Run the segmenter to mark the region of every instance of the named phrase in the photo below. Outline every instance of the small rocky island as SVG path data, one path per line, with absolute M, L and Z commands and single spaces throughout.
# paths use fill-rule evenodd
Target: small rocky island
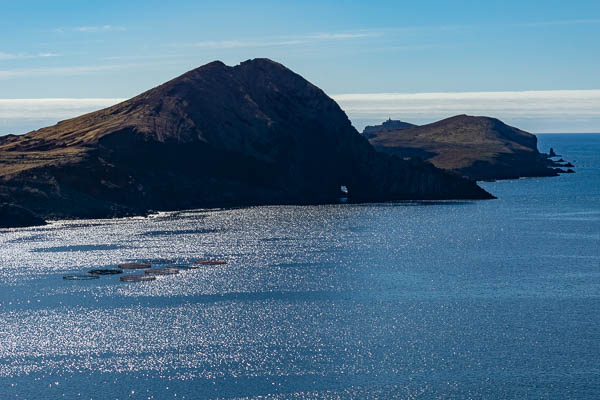
M 0 138 L 0 203 L 17 205 L 42 218 L 102 218 L 146 214 L 151 211 L 261 204 L 300 204 L 336 202 L 342 195 L 353 201 L 376 201 L 418 199 L 489 199 L 493 197 L 471 180 L 443 170 L 421 160 L 406 160 L 377 151 L 356 130 L 340 107 L 321 90 L 282 65 L 267 59 L 253 59 L 232 67 L 218 61 L 207 64 L 122 103 L 19 136 L 11 135 Z M 32 219 L 30 224 L 44 222 Z
M 466 177 L 477 180 L 513 179 L 523 177 L 532 177 L 555 176 L 561 173 L 573 172 L 571 163 L 562 163 L 551 158 L 557 157 L 552 148 L 549 154 L 539 153 L 537 146 L 537 139 L 535 135 L 510 126 L 495 118 L 460 115 L 429 124 L 420 126 L 389 120 L 380 125 L 366 127 L 362 134 L 379 151 L 406 159 L 422 159 L 430 162 L 437 167 L 456 172 Z

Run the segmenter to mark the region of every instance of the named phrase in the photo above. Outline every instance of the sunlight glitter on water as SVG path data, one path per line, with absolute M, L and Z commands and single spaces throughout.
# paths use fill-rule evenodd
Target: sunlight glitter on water
M 600 390 L 597 369 L 600 304 L 600 232 L 594 176 L 581 173 L 549 180 L 526 180 L 485 184 L 500 200 L 484 202 L 394 203 L 365 205 L 279 206 L 163 213 L 147 218 L 55 222 L 45 227 L 0 231 L 0 381 L 7 398 L 42 398 L 184 398 L 432 398 L 511 398 L 526 397 L 589 398 Z M 116 268 L 118 263 L 149 261 L 159 268 L 185 264 L 205 258 L 227 259 L 227 265 L 203 265 L 149 282 L 123 283 L 116 274 L 89 281 L 65 281 L 62 275 L 87 273 L 92 268 Z M 564 185 L 589 188 L 573 199 Z

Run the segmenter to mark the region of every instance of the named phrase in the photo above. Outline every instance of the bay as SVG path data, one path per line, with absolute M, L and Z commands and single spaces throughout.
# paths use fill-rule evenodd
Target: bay
M 237 398 L 307 399 L 312 398 L 594 398 L 600 390 L 600 134 L 538 135 L 542 152 L 551 147 L 576 166 L 576 173 L 552 178 L 536 178 L 482 183 L 498 200 L 483 201 L 410 202 L 308 206 L 274 206 L 162 213 L 149 218 L 61 221 L 46 227 L 0 231 L 0 384 L 3 399 L 80 398 L 90 399 Z M 63 275 L 84 273 L 92 268 L 115 268 L 119 262 L 151 260 L 155 263 L 187 264 L 203 258 L 224 258 L 229 264 L 189 269 L 145 283 L 122 283 L 117 275 L 89 281 L 63 281 Z

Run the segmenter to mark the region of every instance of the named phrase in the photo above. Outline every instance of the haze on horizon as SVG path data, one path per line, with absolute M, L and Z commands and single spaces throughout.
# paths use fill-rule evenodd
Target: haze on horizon
M 72 1 L 52 2 L 35 1 L 3 2 L 0 30 L 0 134 L 22 133 L 113 104 L 137 94 L 217 58 L 232 66 L 249 58 L 268 57 L 285 65 L 324 90 L 342 106 L 358 129 L 390 117 L 420 124 L 463 113 L 497 117 L 510 124 L 534 132 L 600 132 L 600 41 L 600 4 L 596 1 L 558 1 L 504 2 L 426 1 L 413 4 L 385 1 L 362 4 L 308 1 L 292 4 L 269 1 L 247 3 L 240 1 L 214 4 L 186 1 L 171 5 L 162 2 L 133 0 L 126 3 L 111 1 L 93 4 Z

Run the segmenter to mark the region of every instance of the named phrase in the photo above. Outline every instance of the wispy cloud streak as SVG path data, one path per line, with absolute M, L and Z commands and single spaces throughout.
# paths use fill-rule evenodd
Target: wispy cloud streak
M 562 20 L 546 21 L 542 21 L 519 23 L 515 26 L 532 27 L 555 26 L 559 26 L 563 25 L 567 26 L 574 25 L 583 25 L 596 24 L 600 24 L 600 19 L 596 18 L 597 19 L 578 19 Z
M 104 32 L 119 31 L 125 31 L 128 29 L 124 26 L 104 25 L 97 26 L 84 26 L 72 27 L 68 28 L 62 27 L 54 29 L 53 31 L 58 33 L 62 33 L 71 31 L 71 32 L 94 33 Z
M 100 65 L 78 66 L 52 67 L 28 68 L 10 69 L 0 70 L 0 80 L 7 79 L 27 77 L 52 76 L 73 76 L 105 71 L 119 70 L 139 67 L 145 64 L 114 64 L 112 65 Z
M 105 25 L 101 25 L 103 26 L 85 26 L 77 27 L 73 28 L 74 31 L 83 32 L 98 32 L 119 31 L 125 31 L 126 29 L 125 27 L 121 26 Z
M 5 60 L 13 60 L 26 59 L 37 58 L 58 57 L 60 54 L 49 52 L 45 52 L 34 54 L 19 53 L 17 54 L 11 53 L 7 53 L 0 51 L 0 61 Z
M 202 41 L 187 43 L 180 43 L 171 45 L 171 47 L 195 47 L 219 49 L 235 48 L 270 47 L 289 46 L 306 44 L 318 42 L 358 39 L 380 36 L 380 32 L 361 31 L 357 32 L 340 32 L 320 33 L 296 36 L 279 37 L 248 39 L 220 40 Z
M 295 45 L 308 42 L 305 40 L 291 40 L 257 41 L 231 40 L 226 40 L 222 41 L 202 41 L 180 46 L 219 49 L 253 47 L 271 47 Z
M 339 40 L 340 39 L 349 39 L 364 38 L 380 36 L 383 35 L 379 32 L 356 32 L 354 33 L 322 33 L 311 35 L 306 36 L 306 38 L 311 39 Z

